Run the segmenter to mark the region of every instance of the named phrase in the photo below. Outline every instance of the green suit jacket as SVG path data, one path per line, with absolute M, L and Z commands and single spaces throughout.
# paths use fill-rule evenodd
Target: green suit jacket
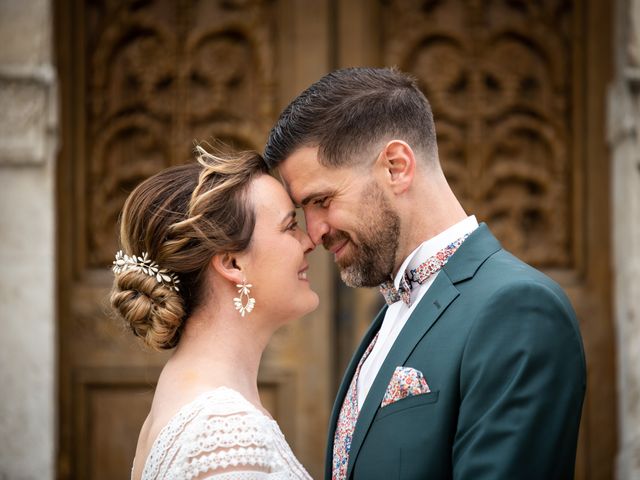
M 573 479 L 578 430 L 586 384 L 586 372 L 583 347 L 576 317 L 568 299 L 555 282 L 505 251 L 483 223 L 466 240 L 441 271 L 408 320 L 381 367 L 362 406 L 352 439 L 347 477 L 358 479 L 462 479 L 478 480 Z M 410 366 L 423 373 L 432 392 L 405 398 L 384 407 L 379 407 L 396 366 Z M 340 386 L 331 417 L 326 460 L 325 478 L 331 478 L 333 441 L 338 415 L 359 359 L 382 323 L 386 307 L 377 316 L 351 361 Z

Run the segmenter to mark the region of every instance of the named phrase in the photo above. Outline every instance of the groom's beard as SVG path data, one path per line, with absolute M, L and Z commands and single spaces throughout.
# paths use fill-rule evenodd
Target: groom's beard
M 400 218 L 392 208 L 381 189 L 373 181 L 365 190 L 360 201 L 362 208 L 359 216 L 361 223 L 355 230 L 359 240 L 357 245 L 346 232 L 339 231 L 334 235 L 323 240 L 325 248 L 348 240 L 345 253 L 337 262 L 343 282 L 350 287 L 375 287 L 389 279 L 393 271 L 399 244 L 400 226 Z

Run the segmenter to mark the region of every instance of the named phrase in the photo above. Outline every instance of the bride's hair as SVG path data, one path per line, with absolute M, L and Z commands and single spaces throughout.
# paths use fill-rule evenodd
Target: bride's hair
M 120 220 L 120 243 L 124 254 L 142 256 L 145 251 L 150 260 L 177 276 L 180 282 L 178 292 L 169 285 L 137 269 L 124 270 L 116 274 L 110 299 L 112 305 L 137 337 L 141 337 L 147 345 L 157 350 L 174 348 L 178 342 L 186 319 L 202 300 L 203 290 L 203 273 L 214 254 L 225 252 L 237 252 L 245 250 L 249 245 L 255 225 L 255 212 L 247 197 L 247 191 L 252 179 L 268 170 L 261 156 L 251 151 L 234 155 L 212 154 L 197 146 L 197 162 L 164 170 L 141 183 L 129 196 L 125 203 Z

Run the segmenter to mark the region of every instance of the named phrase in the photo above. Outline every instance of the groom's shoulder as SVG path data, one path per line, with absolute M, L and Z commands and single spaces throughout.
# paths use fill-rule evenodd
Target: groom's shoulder
M 574 315 L 569 299 L 559 284 L 543 272 L 519 258 L 504 247 L 485 223 L 481 223 L 462 245 L 443 269 L 450 280 L 462 296 L 458 303 L 474 310 L 486 308 L 498 304 L 506 307 L 513 306 L 514 310 L 526 303 L 537 305 L 543 304 L 566 312 L 569 317 Z
M 563 289 L 558 283 L 548 275 L 502 248 L 488 258 L 478 270 L 469 287 L 475 290 L 482 290 L 484 299 L 507 297 L 513 302 L 518 303 L 527 299 L 536 298 L 538 302 L 550 302 L 562 305 L 563 309 L 568 309 L 570 314 L 573 315 L 573 309 L 571 303 Z
M 502 280 L 508 282 L 514 281 L 518 282 L 523 281 L 532 281 L 557 286 L 558 284 L 553 279 L 543 272 L 504 248 L 501 248 L 484 263 L 481 269 L 486 273 L 499 274 Z

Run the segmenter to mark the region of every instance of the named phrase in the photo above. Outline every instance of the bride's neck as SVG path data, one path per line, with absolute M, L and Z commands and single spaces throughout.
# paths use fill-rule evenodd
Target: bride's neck
M 238 391 L 255 404 L 260 404 L 257 383 L 258 370 L 262 354 L 272 333 L 259 326 L 264 325 L 257 316 L 242 317 L 234 309 L 225 311 L 202 311 L 194 313 L 187 321 L 175 352 L 167 364 L 177 381 L 195 389 L 214 388 L 218 386 L 227 386 Z

